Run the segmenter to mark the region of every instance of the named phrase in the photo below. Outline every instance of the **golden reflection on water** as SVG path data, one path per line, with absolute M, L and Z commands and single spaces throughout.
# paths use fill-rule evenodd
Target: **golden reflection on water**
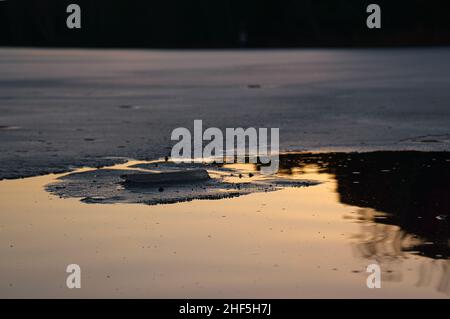
M 0 297 L 99 297 L 194 298 L 335 298 L 448 297 L 449 267 L 448 260 L 434 260 L 413 254 L 404 250 L 420 240 L 405 233 L 397 226 L 376 223 L 376 219 L 384 215 L 373 210 L 340 204 L 333 175 L 318 172 L 318 167 L 312 164 L 289 173 L 291 177 L 324 181 L 321 185 L 305 188 L 287 188 L 273 193 L 257 193 L 237 198 L 208 201 L 195 201 L 170 205 L 147 206 L 136 204 L 85 204 L 76 199 L 60 199 L 44 191 L 44 186 L 54 180 L 55 175 L 0 182 L 1 201 L 0 206 Z M 380 262 L 383 272 L 381 289 L 367 289 L 365 267 L 374 261 Z M 80 264 L 82 271 L 82 289 L 68 290 L 65 285 L 66 266 L 73 263 Z
M 404 231 L 399 226 L 377 223 L 375 222 L 375 218 L 386 215 L 369 208 L 360 208 L 355 213 L 357 219 L 360 224 L 360 232 L 351 237 L 355 240 L 353 245 L 355 256 L 369 260 L 373 260 L 382 265 L 382 277 L 384 281 L 401 283 L 404 276 L 404 261 L 412 258 L 417 260 L 420 259 L 410 253 L 415 253 L 413 248 L 427 243 L 426 241 Z M 420 287 L 435 286 L 437 291 L 450 295 L 450 261 L 442 259 L 421 258 L 417 268 L 417 279 L 415 286 Z M 413 271 L 413 268 L 407 266 L 406 271 Z

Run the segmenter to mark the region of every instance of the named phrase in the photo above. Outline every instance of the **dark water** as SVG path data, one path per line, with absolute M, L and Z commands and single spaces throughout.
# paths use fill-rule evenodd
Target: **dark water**
M 450 154 L 443 152 L 406 152 L 341 153 L 319 154 L 303 154 L 282 156 L 280 160 L 281 174 L 293 174 L 307 165 L 314 164 L 319 167 L 319 172 L 334 175 L 337 181 L 337 190 L 340 202 L 363 208 L 371 208 L 379 212 L 385 212 L 385 216 L 374 216 L 375 223 L 399 226 L 403 232 L 400 233 L 402 237 L 411 235 L 421 239 L 421 244 L 401 249 L 436 259 L 448 259 L 450 250 L 449 244 L 450 234 L 449 216 L 450 212 Z M 366 252 L 367 257 L 372 257 L 370 252 Z

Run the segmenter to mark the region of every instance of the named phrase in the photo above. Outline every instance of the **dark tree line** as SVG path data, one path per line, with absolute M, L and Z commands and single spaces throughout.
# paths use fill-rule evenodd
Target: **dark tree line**
M 62 46 L 95 47 L 210 48 L 233 47 L 292 47 L 315 46 L 369 46 L 392 45 L 450 45 L 450 20 L 446 9 L 448 0 L 240 0 L 150 0 L 146 1 L 130 0 L 8 0 L 0 2 L 0 46 Z M 371 3 L 378 3 L 382 9 L 382 29 L 370 31 L 366 26 L 366 6 Z M 66 7 L 71 3 L 79 4 L 82 9 L 82 29 L 72 31 L 66 27 Z

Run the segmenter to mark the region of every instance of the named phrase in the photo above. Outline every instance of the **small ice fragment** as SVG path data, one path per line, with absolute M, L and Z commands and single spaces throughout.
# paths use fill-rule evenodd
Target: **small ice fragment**
M 157 173 L 145 173 L 127 174 L 121 176 L 127 184 L 151 185 L 172 184 L 182 184 L 189 183 L 202 182 L 210 179 L 210 178 L 206 170 L 202 169 L 196 170 L 176 171 Z

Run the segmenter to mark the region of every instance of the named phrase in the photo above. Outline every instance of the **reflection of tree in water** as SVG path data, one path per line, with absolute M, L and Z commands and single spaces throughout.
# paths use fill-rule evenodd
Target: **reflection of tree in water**
M 356 213 L 356 217 L 361 224 L 361 232 L 353 237 L 358 243 L 355 248 L 358 254 L 364 258 L 373 259 L 379 262 L 389 262 L 406 256 L 406 251 L 410 250 L 414 247 L 422 243 L 421 239 L 414 235 L 409 234 L 405 232 L 398 226 L 394 225 L 390 225 L 374 222 L 381 214 L 371 209 L 367 209 L 361 208 Z
M 404 259 L 409 258 L 415 254 L 427 257 L 423 259 L 418 276 L 417 286 L 429 286 L 432 280 L 438 281 L 437 290 L 450 294 L 450 223 L 450 154 L 443 152 L 373 152 L 367 153 L 294 154 L 280 157 L 280 173 L 289 175 L 301 172 L 307 165 L 316 164 L 320 172 L 334 175 L 337 182 L 337 191 L 341 203 L 361 207 L 352 218 L 361 224 L 361 232 L 356 236 L 355 253 L 367 259 L 374 260 L 383 265 L 383 280 L 396 281 L 402 280 L 401 266 Z
M 419 247 L 423 245 L 430 244 L 414 235 L 406 233 L 399 226 L 380 223 L 376 220 L 385 217 L 385 213 L 381 213 L 369 208 L 361 208 L 356 211 L 354 216 L 349 216 L 361 224 L 361 231 L 352 237 L 355 241 L 353 247 L 356 256 L 375 261 L 381 265 L 383 274 L 382 277 L 384 281 L 393 282 L 399 282 L 403 280 L 403 273 L 404 269 L 403 261 L 411 257 L 411 253 L 415 247 Z M 418 269 L 416 286 L 421 287 L 426 287 L 434 285 L 437 281 L 436 289 L 440 292 L 450 294 L 450 260 L 423 258 Z
M 421 264 L 419 270 L 419 278 L 416 284 L 419 287 L 423 287 L 431 285 L 433 281 L 437 277 L 438 284 L 436 288 L 439 292 L 450 294 L 450 260 L 436 260 L 424 259 Z
M 445 152 L 409 152 L 338 153 L 318 154 L 295 154 L 285 155 L 280 158 L 280 173 L 289 175 L 303 170 L 307 165 L 314 164 L 318 166 L 320 172 L 334 175 L 337 182 L 337 191 L 341 203 L 364 208 L 371 208 L 378 212 L 383 212 L 385 216 L 376 216 L 375 221 L 379 224 L 398 226 L 404 233 L 411 234 L 423 240 L 413 246 L 403 247 L 403 251 L 413 251 L 421 255 L 437 259 L 447 259 L 450 255 L 450 249 L 449 245 L 450 231 L 449 217 L 450 211 L 450 154 Z

